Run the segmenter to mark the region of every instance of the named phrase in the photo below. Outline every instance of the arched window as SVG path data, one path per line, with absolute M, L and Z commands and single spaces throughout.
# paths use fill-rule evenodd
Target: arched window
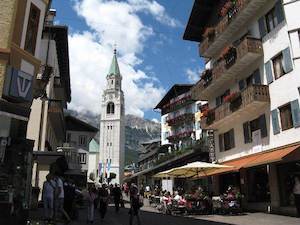
M 107 114 L 114 114 L 115 108 L 115 106 L 113 102 L 109 102 L 107 105 Z

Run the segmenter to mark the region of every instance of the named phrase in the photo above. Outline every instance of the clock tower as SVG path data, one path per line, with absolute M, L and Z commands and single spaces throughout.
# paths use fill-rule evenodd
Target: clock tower
M 98 159 L 99 165 L 98 171 L 100 176 L 104 178 L 109 178 L 110 174 L 112 173 L 116 174 L 116 178 L 112 180 L 112 183 L 117 183 L 121 184 L 123 179 L 124 169 L 125 145 L 125 117 L 124 98 L 124 94 L 122 90 L 122 77 L 119 68 L 117 58 L 116 49 L 115 49 L 111 65 L 108 73 L 106 79 L 107 81 L 105 90 L 103 91 L 101 105 L 100 132 L 100 142 L 99 161 Z

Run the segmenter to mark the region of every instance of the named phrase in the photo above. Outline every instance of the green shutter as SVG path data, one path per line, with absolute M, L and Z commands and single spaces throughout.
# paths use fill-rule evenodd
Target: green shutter
M 265 114 L 264 114 L 260 116 L 259 119 L 259 124 L 261 132 L 261 137 L 263 138 L 268 136 L 267 128 L 266 123 L 266 119 Z
M 244 143 L 251 143 L 250 128 L 250 124 L 248 120 L 247 123 L 246 121 L 243 125 L 244 137 Z
M 282 51 L 283 59 L 283 69 L 285 73 L 287 73 L 293 70 L 293 66 L 290 50 L 289 46 L 288 48 L 287 48 Z
M 275 109 L 271 111 L 272 121 L 273 130 L 273 134 L 275 135 L 279 133 L 280 133 L 279 121 L 278 116 L 278 111 L 279 110 Z
M 285 18 L 284 14 L 283 7 L 281 0 L 279 0 L 276 2 L 275 9 L 275 13 L 277 18 L 278 24 L 282 22 L 282 20 L 283 22 Z
M 272 63 L 269 59 L 269 61 L 265 63 L 265 68 L 266 76 L 267 84 L 271 84 L 269 83 L 273 82 L 272 66 Z
M 299 104 L 298 100 L 295 100 L 291 102 L 291 108 L 292 114 L 293 124 L 295 128 L 300 126 L 300 111 Z
M 259 29 L 261 37 L 262 39 L 267 33 L 267 31 L 265 21 L 265 16 L 262 16 L 258 21 L 259 25 Z
M 253 76 L 253 83 L 256 84 L 261 84 L 260 70 L 258 69 L 254 71 Z

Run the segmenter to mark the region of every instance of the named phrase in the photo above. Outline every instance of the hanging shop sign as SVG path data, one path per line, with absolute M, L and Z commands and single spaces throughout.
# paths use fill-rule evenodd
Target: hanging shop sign
M 9 66 L 8 67 L 6 72 L 6 76 L 4 86 L 4 91 L 3 95 L 10 100 L 18 102 L 28 102 L 32 101 L 33 96 L 32 91 L 33 93 L 33 75 L 24 72 Z

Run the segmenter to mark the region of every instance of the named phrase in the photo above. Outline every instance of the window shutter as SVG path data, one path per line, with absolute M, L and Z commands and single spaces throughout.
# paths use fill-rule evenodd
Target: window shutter
M 244 80 L 240 80 L 239 83 L 239 89 L 240 91 L 244 89 L 245 87 L 245 81 Z
M 295 100 L 291 102 L 291 109 L 292 113 L 293 125 L 295 128 L 300 126 L 300 111 L 299 104 L 298 100 Z
M 272 66 L 272 64 L 270 60 L 269 61 L 265 63 L 265 67 L 266 75 L 267 84 L 271 84 L 269 83 L 273 82 Z
M 253 83 L 256 84 L 261 84 L 260 72 L 258 68 L 257 70 L 254 71 L 253 76 Z
M 220 152 L 223 152 L 224 150 L 224 141 L 223 134 L 220 134 L 219 137 L 219 148 Z
M 282 53 L 283 57 L 283 69 L 285 73 L 287 73 L 293 70 L 293 65 L 290 51 L 289 47 L 285 49 L 284 49 Z
M 282 20 L 283 22 L 285 18 L 284 15 L 283 6 L 281 0 L 279 0 L 276 2 L 275 9 L 275 13 L 277 18 L 278 24 L 282 22 Z
M 244 137 L 244 143 L 251 143 L 250 128 L 250 124 L 248 120 L 247 123 L 246 121 L 243 125 Z
M 262 16 L 258 21 L 259 25 L 259 29 L 261 37 L 262 39 L 267 33 L 267 31 L 265 21 L 265 16 Z
M 280 133 L 279 121 L 278 116 L 278 111 L 279 110 L 275 109 L 271 111 L 272 118 L 273 134 L 275 135 L 279 133 Z
M 259 124 L 261 132 L 261 137 L 263 138 L 268 136 L 267 128 L 266 123 L 266 119 L 265 114 L 264 114 L 260 116 L 259 119 Z
M 234 134 L 234 129 L 231 129 L 229 133 L 230 135 L 230 147 L 233 148 L 235 147 Z

